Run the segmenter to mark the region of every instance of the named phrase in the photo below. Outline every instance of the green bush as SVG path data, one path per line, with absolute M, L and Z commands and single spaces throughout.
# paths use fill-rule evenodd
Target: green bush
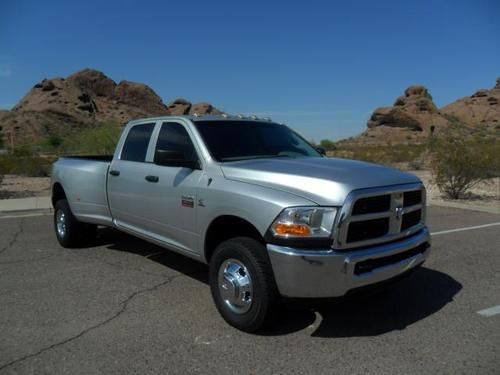
M 478 138 L 466 141 L 452 138 L 436 140 L 433 146 L 432 155 L 431 168 L 434 180 L 441 192 L 451 199 L 458 199 L 463 196 L 474 186 L 481 182 L 500 175 L 500 163 L 498 155 L 500 155 L 500 142 L 493 140 L 486 140 Z
M 118 124 L 112 123 L 104 123 L 92 128 L 83 130 L 76 134 L 67 137 L 59 148 L 66 154 L 108 155 L 113 154 L 121 133 L 122 128 Z
M 335 150 L 328 153 L 331 156 L 346 158 L 382 164 L 393 166 L 402 163 L 409 163 L 422 159 L 426 151 L 426 146 L 422 144 L 379 145 L 353 145 L 337 144 Z
M 22 175 L 32 177 L 44 177 L 50 175 L 52 159 L 45 158 L 34 156 L 19 155 L 13 154 L 15 155 L 0 155 L 0 175 L 11 174 Z

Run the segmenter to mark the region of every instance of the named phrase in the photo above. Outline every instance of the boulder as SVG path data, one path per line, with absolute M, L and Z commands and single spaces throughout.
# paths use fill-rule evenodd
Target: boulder
M 405 91 L 405 96 L 408 97 L 417 96 L 421 96 L 429 98 L 432 100 L 431 96 L 428 92 L 427 88 L 421 85 L 413 85 L 408 87 Z
M 182 98 L 178 98 L 173 101 L 167 105 L 167 109 L 170 115 L 185 115 L 190 113 L 190 111 L 192 104 L 188 101 Z
M 488 96 L 488 90 L 485 89 L 481 89 L 477 91 L 470 97 L 473 98 L 477 98 L 484 97 Z
M 196 103 L 192 105 L 189 113 L 192 114 L 219 114 L 220 112 L 214 108 L 211 104 L 204 102 L 199 102 L 201 103 Z
M 114 98 L 120 103 L 140 108 L 143 111 L 150 115 L 163 115 L 168 114 L 168 111 L 161 99 L 150 87 L 144 84 L 130 81 L 121 81 L 117 86 L 114 92 Z
M 402 128 L 419 131 L 422 131 L 422 124 L 418 120 L 413 117 L 409 115 L 403 110 L 399 108 L 389 107 L 379 108 L 375 110 L 367 124 L 367 128 L 374 128 L 380 126 L 395 127 Z
M 51 91 L 55 89 L 54 81 L 45 79 L 41 82 L 41 87 L 42 91 Z
M 114 94 L 116 83 L 111 79 L 99 71 L 91 69 L 84 69 L 73 74 L 68 77 L 67 80 L 70 85 L 73 84 L 79 88 L 83 91 L 91 95 L 106 97 L 111 98 Z

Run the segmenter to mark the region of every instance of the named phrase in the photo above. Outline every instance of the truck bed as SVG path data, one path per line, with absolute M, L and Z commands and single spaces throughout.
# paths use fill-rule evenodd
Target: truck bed
M 53 171 L 53 181 L 65 181 L 64 189 L 69 204 L 74 215 L 83 222 L 87 221 L 104 225 L 110 225 L 112 221 L 107 195 L 107 176 L 112 156 L 102 155 L 97 156 L 72 156 L 62 157 L 54 164 Z

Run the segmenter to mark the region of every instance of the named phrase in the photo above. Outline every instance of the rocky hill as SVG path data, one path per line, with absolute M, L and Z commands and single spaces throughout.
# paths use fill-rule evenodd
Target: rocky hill
M 500 78 L 498 78 L 495 87 L 489 90 L 485 89 L 481 89 L 477 91 L 469 97 L 465 97 L 445 106 L 441 110 L 441 112 L 449 117 L 453 117 L 466 124 L 473 127 L 490 126 L 500 129 Z
M 500 133 L 500 77 L 492 89 L 481 89 L 469 97 L 462 98 L 440 109 L 436 107 L 428 90 L 422 86 L 411 86 L 406 89 L 403 96 L 398 97 L 392 107 L 377 108 L 373 113 L 367 123 L 367 130 L 357 137 L 350 139 L 349 142 L 365 144 L 410 143 L 418 143 L 428 138 L 430 134 L 444 134 L 448 132 L 460 133 L 466 136 L 479 133 L 487 136 L 498 137 Z
M 125 81 L 117 83 L 101 72 L 90 69 L 84 69 L 65 78 L 45 79 L 35 85 L 19 103 L 10 111 L 0 111 L 0 129 L 7 139 L 14 135 L 17 143 L 35 142 L 40 139 L 54 134 L 61 135 L 69 134 L 73 131 L 104 122 L 114 122 L 122 124 L 132 119 L 150 116 L 201 113 L 220 113 L 210 103 L 199 103 L 193 104 L 184 99 L 177 99 L 166 105 L 158 95 L 147 85 L 140 83 Z
M 4 144 L 9 144 L 13 138 L 16 144 L 33 143 L 52 135 L 67 136 L 73 132 L 105 122 L 123 124 L 132 119 L 160 115 L 202 114 L 211 113 L 216 114 L 221 112 L 209 103 L 192 103 L 185 99 L 179 98 L 167 104 L 147 85 L 140 83 L 125 81 L 116 82 L 97 70 L 85 69 L 64 78 L 45 79 L 35 85 L 11 111 L 0 111 L 0 131 L 3 135 Z M 467 135 L 479 133 L 488 136 L 500 137 L 500 77 L 493 89 L 481 89 L 469 97 L 462 98 L 440 109 L 434 104 L 431 94 L 424 86 L 409 86 L 392 106 L 377 108 L 370 117 L 367 123 L 367 130 L 359 136 L 348 139 L 345 143 L 362 144 L 376 144 L 419 143 L 427 139 L 430 134 L 445 134 L 451 132 Z

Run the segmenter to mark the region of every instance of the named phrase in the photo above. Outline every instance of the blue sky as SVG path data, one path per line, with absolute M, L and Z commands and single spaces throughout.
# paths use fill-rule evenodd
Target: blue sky
M 428 87 L 439 107 L 460 97 L 472 94 L 477 88 L 491 88 L 500 74 L 500 2 L 495 0 L 457 1 L 237 1 L 149 1 L 145 0 L 103 1 L 43 1 L 1 0 L 0 5 L 0 108 L 10 108 L 37 82 L 46 77 L 65 76 L 86 67 L 99 69 L 116 81 L 124 79 L 143 82 L 149 85 L 167 102 L 177 97 L 184 97 L 192 101 L 208 101 L 230 113 L 252 113 L 270 115 L 273 119 L 289 124 L 309 139 L 337 139 L 361 133 L 373 108 L 392 104 L 409 84 L 422 84 Z

